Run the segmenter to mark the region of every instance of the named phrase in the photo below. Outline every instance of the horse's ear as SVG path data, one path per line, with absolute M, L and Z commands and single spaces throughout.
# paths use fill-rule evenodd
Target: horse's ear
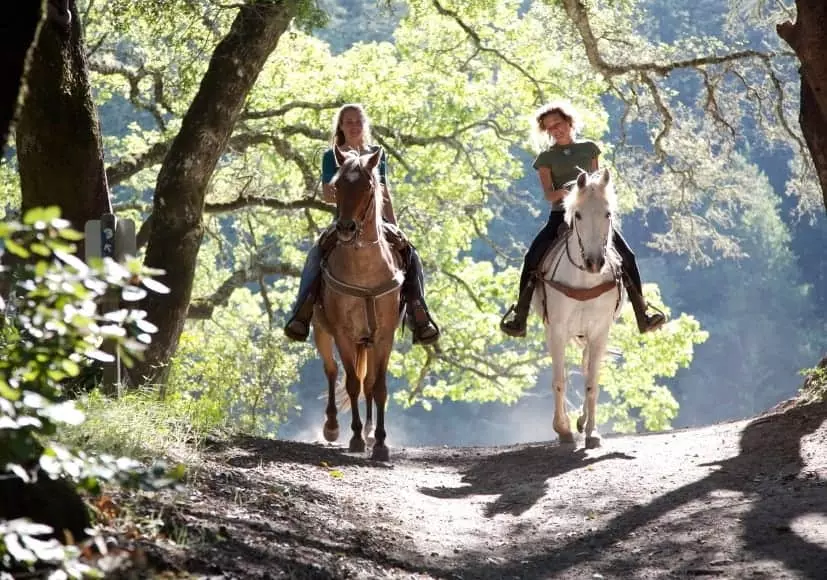
M 608 185 L 611 180 L 610 172 L 609 172 L 608 168 L 603 168 L 601 178 L 601 182 L 604 186 Z
M 588 175 L 584 172 L 581 172 L 578 177 L 577 180 L 577 185 L 578 189 L 582 189 L 585 187 Z
M 380 160 L 383 153 L 383 149 L 381 147 L 377 147 L 375 151 L 368 155 L 365 163 L 365 167 L 371 172 L 378 164 Z
M 338 146 L 338 144 L 334 144 L 334 156 L 336 161 L 337 167 L 341 167 L 344 164 L 346 157 L 344 153 Z

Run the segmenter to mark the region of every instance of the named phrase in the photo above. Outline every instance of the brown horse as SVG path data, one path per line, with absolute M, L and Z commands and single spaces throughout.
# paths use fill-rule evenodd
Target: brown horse
M 333 349 L 335 345 L 346 374 L 345 385 L 351 406 L 353 435 L 348 446 L 350 452 L 363 452 L 365 447 L 358 405 L 359 393 L 364 392 L 366 403 L 365 437 L 371 439 L 373 404 L 376 403 L 376 430 L 371 459 L 385 461 L 389 459 L 384 419 L 387 396 L 386 374 L 400 313 L 400 290 L 404 274 L 383 234 L 382 219 L 383 192 L 376 169 L 382 154 L 381 148 L 369 154 L 346 153 L 334 146 L 334 151 L 339 169 L 331 183 L 336 187 L 337 217 L 335 223 L 336 244 L 323 265 L 323 288 L 313 316 L 314 340 L 321 357 L 328 382 L 328 398 L 324 436 L 327 441 L 337 441 L 339 434 L 336 398 L 336 382 L 338 371 Z

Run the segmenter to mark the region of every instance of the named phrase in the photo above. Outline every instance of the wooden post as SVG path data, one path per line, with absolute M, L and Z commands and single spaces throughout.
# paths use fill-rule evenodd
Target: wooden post
M 102 215 L 100 220 L 90 220 L 85 223 L 86 257 L 87 262 L 92 258 L 110 258 L 117 261 L 122 261 L 128 255 L 136 255 L 136 246 L 135 225 L 133 220 L 127 219 L 119 219 L 113 214 L 106 213 Z M 104 363 L 103 370 L 103 391 L 108 395 L 120 395 L 122 383 L 121 364 L 120 358 L 113 341 L 107 339 L 102 346 L 102 350 L 112 355 L 115 359 L 113 363 Z M 108 312 L 119 309 L 120 304 L 120 296 L 118 292 L 108 292 L 101 300 L 101 312 Z

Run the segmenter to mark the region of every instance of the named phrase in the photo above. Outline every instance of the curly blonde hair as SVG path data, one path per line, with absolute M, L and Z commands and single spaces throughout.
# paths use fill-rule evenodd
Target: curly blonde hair
M 571 125 L 573 136 L 578 134 L 582 128 L 582 121 L 580 115 L 571 102 L 564 100 L 555 100 L 539 107 L 532 116 L 532 141 L 536 148 L 541 149 L 554 145 L 553 139 L 546 131 L 543 125 L 544 118 L 555 113 L 559 115 Z

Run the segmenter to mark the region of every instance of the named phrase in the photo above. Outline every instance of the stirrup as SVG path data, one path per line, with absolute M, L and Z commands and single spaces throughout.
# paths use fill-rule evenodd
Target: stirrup
M 412 328 L 412 343 L 426 346 L 436 343 L 440 337 L 440 332 L 436 324 L 431 321 L 426 323 Z M 433 328 L 433 333 L 422 336 L 418 333 L 429 328 Z
M 425 346 L 433 344 L 439 340 L 441 332 L 438 326 L 431 316 L 427 309 L 420 303 L 416 305 L 412 303 L 409 305 L 411 310 L 409 314 L 407 323 L 411 330 L 412 334 L 412 343 Z M 422 323 L 418 323 L 414 312 L 418 305 L 424 312 L 426 320 Z M 423 337 L 420 333 L 429 329 L 433 329 L 433 333 L 426 333 Z
M 285 326 L 283 330 L 285 335 L 292 340 L 300 342 L 306 341 L 309 335 L 310 328 L 308 324 L 293 317 Z M 298 328 L 295 328 L 300 325 L 302 325 Z
M 512 304 L 500 321 L 500 327 L 501 331 L 510 336 L 515 337 L 524 337 L 526 334 L 526 322 L 521 327 L 518 322 L 518 315 L 516 311 L 516 304 Z
M 659 308 L 647 302 L 646 305 L 646 311 L 650 308 L 655 311 L 655 314 L 650 315 L 645 312 L 644 313 L 647 325 L 644 329 L 640 329 L 643 333 L 656 331 L 662 327 L 668 320 L 668 316 Z

